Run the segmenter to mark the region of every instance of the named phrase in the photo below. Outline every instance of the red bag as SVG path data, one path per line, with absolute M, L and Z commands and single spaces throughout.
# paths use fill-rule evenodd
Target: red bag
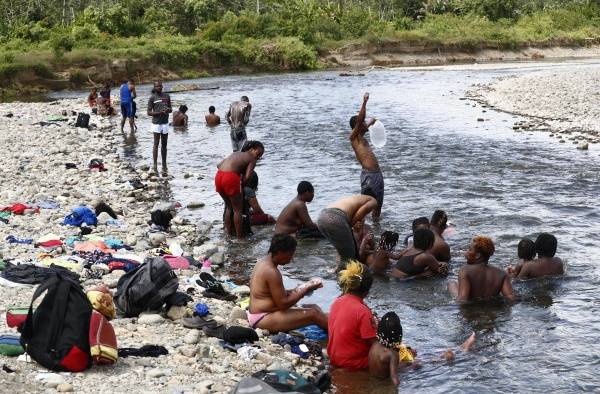
M 113 364 L 118 360 L 118 349 L 116 336 L 113 328 L 110 322 L 102 314 L 95 310 L 93 310 L 90 321 L 90 330 L 89 334 L 90 352 L 94 364 L 98 364 L 102 365 Z
M 19 329 L 22 324 L 24 323 L 27 318 L 28 313 L 30 308 L 26 307 L 24 308 L 12 308 L 7 310 L 6 315 L 7 326 L 11 328 L 15 328 Z

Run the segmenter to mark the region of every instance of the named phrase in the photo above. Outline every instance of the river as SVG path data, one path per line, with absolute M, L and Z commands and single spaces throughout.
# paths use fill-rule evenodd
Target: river
M 418 350 L 424 367 L 401 373 L 399 392 L 567 392 L 600 390 L 600 346 L 597 339 L 600 333 L 600 273 L 595 258 L 599 255 L 600 211 L 598 206 L 600 163 L 597 150 L 577 151 L 572 144 L 560 144 L 543 133 L 513 133 L 514 116 L 487 109 L 462 98 L 472 84 L 488 82 L 497 77 L 552 68 L 600 67 L 593 62 L 475 67 L 470 66 L 372 71 L 364 77 L 340 77 L 334 72 L 206 78 L 195 82 L 221 89 L 172 94 L 174 105 L 187 104 L 190 123 L 188 130 L 169 134 L 169 160 L 172 196 L 183 203 L 200 200 L 207 205 L 202 209 L 186 212 L 193 220 L 220 220 L 223 203 L 213 190 L 215 165 L 231 151 L 227 124 L 209 130 L 202 121 L 209 105 L 214 105 L 223 119 L 229 103 L 247 94 L 253 106 L 248 136 L 263 142 L 267 150 L 257 169 L 260 179 L 258 198 L 265 211 L 275 216 L 294 195 L 297 182 L 308 179 L 315 187 L 315 201 L 308 206 L 314 220 L 323 207 L 342 196 L 360 192 L 359 168 L 350 145 L 348 119 L 357 112 L 364 92 L 371 92 L 367 113 L 380 119 L 387 127 L 388 144 L 375 151 L 385 176 L 386 196 L 380 225 L 375 227 L 376 235 L 387 228 L 408 235 L 412 218 L 431 215 L 435 209 L 445 209 L 457 229 L 448 241 L 452 249 L 451 280 L 464 262 L 463 253 L 474 235 L 490 235 L 496 242 L 496 252 L 490 263 L 502 267 L 516 261 L 516 246 L 521 237 L 550 232 L 558 237 L 558 255 L 567 261 L 567 275 L 563 278 L 514 284 L 521 301 L 512 306 L 500 303 L 457 306 L 446 290 L 447 279 L 407 282 L 377 279 L 366 301 L 380 316 L 393 309 L 400 315 L 404 330 L 404 342 Z M 306 301 L 328 307 L 338 294 L 332 272 L 336 251 L 324 242 L 301 242 L 295 259 L 285 270 L 290 285 L 313 276 L 326 277 L 326 286 Z M 238 277 L 247 277 L 254 259 L 266 253 L 271 230 L 263 228 L 247 243 L 230 247 L 231 269 Z M 366 373 L 334 372 L 334 382 L 341 393 L 396 392 L 389 383 L 369 378 Z M 144 112 L 149 86 L 140 87 L 137 144 L 125 146 L 124 155 L 149 163 L 152 135 Z M 453 364 L 436 361 L 444 349 L 456 347 L 474 331 L 478 334 L 473 352 L 459 355 Z M 221 227 L 215 225 L 214 235 L 221 237 Z M 195 176 L 183 178 L 188 171 Z

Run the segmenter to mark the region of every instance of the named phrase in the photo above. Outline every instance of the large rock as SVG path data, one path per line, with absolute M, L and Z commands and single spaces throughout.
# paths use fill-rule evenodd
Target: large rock
M 179 320 L 182 318 L 187 316 L 188 312 L 188 310 L 186 306 L 171 306 L 167 314 L 167 318 L 168 317 L 172 320 Z
M 148 236 L 149 241 L 152 246 L 157 247 L 162 245 L 162 244 L 166 243 L 166 234 L 156 232 L 158 233 L 149 233 Z
M 152 325 L 164 323 L 166 321 L 158 314 L 142 314 L 138 319 L 138 324 L 143 324 Z

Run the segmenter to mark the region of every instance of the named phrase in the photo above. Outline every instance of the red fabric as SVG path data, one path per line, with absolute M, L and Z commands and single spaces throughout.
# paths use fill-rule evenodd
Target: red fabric
M 91 353 L 94 364 L 113 364 L 117 361 L 118 347 L 116 336 L 113 328 L 111 324 L 102 314 L 95 310 L 93 310 L 91 315 L 89 336 L 90 348 Z
M 24 211 L 27 209 L 31 209 L 31 207 L 25 204 L 19 203 L 17 203 L 6 207 L 1 210 L 4 211 L 9 211 L 14 214 L 17 215 L 23 215 Z M 39 213 L 39 209 L 36 209 L 36 213 Z
M 328 326 L 328 330 L 329 340 L 327 350 L 331 364 L 335 366 L 353 370 L 364 369 L 368 368 L 368 356 L 370 348 L 369 340 L 375 338 L 377 333 L 372 313 L 369 308 L 365 305 L 362 299 L 353 295 L 348 294 L 338 298 L 333 304 L 330 310 Z
M 216 192 L 229 196 L 233 196 L 241 193 L 241 177 L 239 173 L 233 172 L 227 172 L 219 170 L 218 169 L 215 179 Z
M 77 347 L 73 346 L 65 357 L 60 361 L 60 365 L 68 371 L 73 372 L 79 372 L 83 371 L 89 367 L 90 354 L 84 352 Z
M 6 315 L 7 326 L 11 328 L 19 328 L 25 321 L 28 315 L 28 309 L 16 309 L 12 310 L 7 310 Z
M 58 240 L 48 240 L 50 241 L 41 242 L 36 245 L 39 247 L 49 248 L 61 246 L 63 245 L 62 241 Z
M 189 261 L 185 258 L 180 256 L 164 255 L 162 256 L 173 269 L 189 269 L 190 265 Z

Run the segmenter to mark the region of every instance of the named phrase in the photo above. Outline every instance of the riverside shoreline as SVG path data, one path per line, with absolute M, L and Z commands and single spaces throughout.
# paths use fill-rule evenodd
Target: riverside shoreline
M 524 47 L 512 50 L 485 48 L 468 50 L 459 48 L 431 47 L 423 45 L 417 46 L 395 41 L 383 42 L 376 44 L 352 43 L 336 48 L 319 50 L 318 58 L 322 69 L 338 71 L 358 75 L 366 69 L 373 67 L 422 67 L 461 64 L 495 63 L 541 61 L 556 61 L 572 59 L 600 58 L 600 45 L 592 44 L 584 47 L 538 46 Z M 60 64 L 52 65 L 51 72 L 55 74 L 55 78 L 40 77 L 29 70 L 17 74 L 0 86 L 0 101 L 19 101 L 26 95 L 32 97 L 33 101 L 39 101 L 40 96 L 50 91 L 70 89 L 74 90 L 88 88 L 94 83 L 99 84 L 105 81 L 120 81 L 134 76 L 138 83 L 149 83 L 158 77 L 164 81 L 178 81 L 191 78 L 190 75 L 203 76 L 221 76 L 239 74 L 253 74 L 265 72 L 263 67 L 244 66 L 212 69 L 201 66 L 197 69 L 174 69 L 153 62 L 114 58 L 93 65 L 87 64 Z M 290 72 L 289 67 L 269 72 Z
M 168 179 L 152 177 L 145 165 L 135 168 L 121 157 L 122 138 L 116 121 L 91 115 L 91 130 L 74 127 L 75 113 L 89 110 L 83 100 L 60 100 L 49 103 L 24 103 L 0 104 L 1 130 L 0 139 L 5 147 L 0 168 L 4 186 L 0 193 L 0 206 L 18 202 L 32 204 L 44 200 L 53 200 L 60 204 L 60 209 L 41 209 L 39 213 L 10 216 L 8 224 L 0 223 L 0 246 L 3 259 L 39 259 L 44 250 L 31 245 L 11 244 L 4 240 L 8 235 L 36 240 L 48 234 L 56 234 L 63 239 L 79 234 L 79 228 L 60 225 L 63 219 L 75 206 L 103 201 L 114 209 L 123 225 L 118 227 L 100 223 L 92 233 L 102 237 L 118 238 L 135 249 L 130 252 L 143 258 L 152 246 L 147 233 L 150 212 L 168 196 Z M 0 370 L 0 378 L 5 392 L 51 392 L 57 389 L 84 393 L 107 392 L 165 392 L 228 393 L 240 379 L 263 369 L 291 369 L 309 378 L 324 369 L 322 360 L 313 358 L 305 360 L 277 345 L 272 344 L 267 332 L 258 329 L 260 352 L 253 360 L 244 360 L 234 352 L 223 349 L 216 338 L 206 337 L 201 331 L 184 328 L 178 318 L 191 312 L 183 307 L 169 312 L 171 318 L 153 314 L 142 318 L 118 318 L 112 321 L 120 347 L 138 347 L 149 344 L 165 346 L 170 354 L 156 358 L 121 357 L 114 366 L 94 367 L 82 373 L 61 373 L 49 380 L 39 375 L 46 370 L 34 362 L 25 362 L 12 357 L 0 356 L 0 363 L 11 369 L 13 373 Z M 186 253 L 200 260 L 209 255 L 216 265 L 226 259 L 222 243 L 210 239 L 211 222 L 189 223 L 181 213 L 174 220 L 167 242 L 177 242 Z M 217 322 L 229 325 L 247 325 L 244 311 L 233 303 L 202 297 L 197 290 L 189 307 L 199 302 L 208 305 L 211 315 Z M 28 306 L 36 286 L 12 287 L 0 286 L 0 333 L 17 334 L 16 330 L 7 327 L 5 313 L 9 307 Z M 114 291 L 121 272 L 116 271 L 100 278 L 82 281 L 85 290 L 102 282 Z M 181 292 L 189 286 L 188 279 L 200 269 L 178 270 Z M 101 158 L 108 170 L 104 172 L 91 172 L 87 167 L 91 158 Z M 127 183 L 137 177 L 149 186 L 143 190 L 133 190 Z M 50 253 L 59 256 L 71 251 L 64 246 Z M 249 289 L 239 285 L 233 292 L 243 296 Z M 65 170 L 66 162 L 75 163 L 78 168 Z M 49 121 L 52 116 L 65 117 L 66 121 Z M 210 183 L 209 178 L 198 183 Z M 223 278 L 218 271 L 214 275 Z M 51 123 L 43 126 L 39 122 Z
M 525 75 L 502 77 L 488 84 L 475 86 L 466 93 L 467 97 L 491 108 L 505 112 L 529 118 L 529 121 L 521 121 L 514 124 L 513 129 L 518 132 L 525 131 L 539 131 L 548 133 L 562 143 L 577 144 L 579 149 L 587 149 L 587 144 L 600 144 L 600 98 L 597 87 L 600 82 L 600 69 L 570 70 L 558 70 L 541 71 Z

